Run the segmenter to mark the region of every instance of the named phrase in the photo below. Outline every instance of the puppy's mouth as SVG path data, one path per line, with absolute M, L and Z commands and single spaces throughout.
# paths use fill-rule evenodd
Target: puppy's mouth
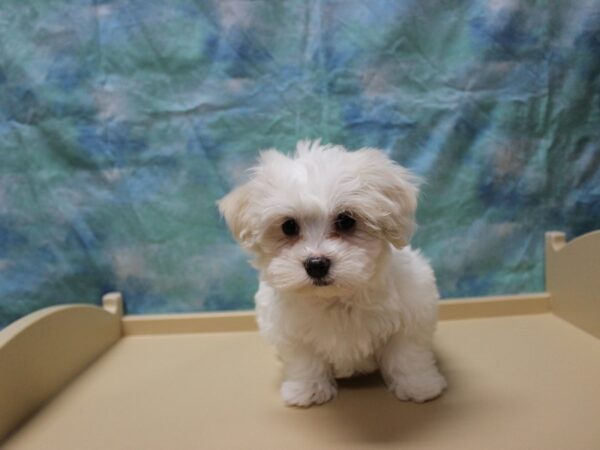
M 312 279 L 312 282 L 313 286 L 321 287 L 326 286 L 333 284 L 333 280 L 328 278 L 318 278 L 316 279 Z

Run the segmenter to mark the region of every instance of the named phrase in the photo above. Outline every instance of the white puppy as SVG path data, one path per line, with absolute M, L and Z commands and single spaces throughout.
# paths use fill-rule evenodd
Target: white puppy
M 374 148 L 348 152 L 340 146 L 322 145 L 318 142 L 300 141 L 295 156 L 288 157 L 274 150 L 262 151 L 259 164 L 253 168 L 251 180 L 230 193 L 219 202 L 220 209 L 235 238 L 256 256 L 253 263 L 260 273 L 260 286 L 255 296 L 259 329 L 275 347 L 284 365 L 284 379 L 281 392 L 286 405 L 307 406 L 326 402 L 336 395 L 336 378 L 380 370 L 389 388 L 401 400 L 425 401 L 439 396 L 447 384 L 437 368 L 432 348 L 432 337 L 436 327 L 438 294 L 433 272 L 425 258 L 408 246 L 413 229 L 418 190 L 416 177 Z

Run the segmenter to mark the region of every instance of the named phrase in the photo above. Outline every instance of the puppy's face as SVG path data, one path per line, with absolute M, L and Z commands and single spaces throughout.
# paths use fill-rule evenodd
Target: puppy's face
M 254 168 L 249 182 L 231 192 L 219 202 L 219 207 L 236 239 L 256 256 L 254 263 L 264 280 L 277 290 L 311 294 L 320 297 L 344 296 L 368 284 L 384 260 L 390 244 L 400 248 L 407 244 L 413 231 L 417 192 L 416 179 L 405 169 L 395 164 L 378 150 L 370 149 L 348 152 L 340 147 L 322 146 L 318 143 L 300 142 L 295 156 L 290 158 L 273 150 L 262 152 L 259 165 Z

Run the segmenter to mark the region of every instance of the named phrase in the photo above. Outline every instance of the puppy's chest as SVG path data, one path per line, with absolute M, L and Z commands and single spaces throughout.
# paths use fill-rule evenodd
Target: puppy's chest
M 398 324 L 392 315 L 385 314 L 381 312 L 371 312 L 342 307 L 332 307 L 306 318 L 302 326 L 298 329 L 299 337 L 307 343 L 332 364 L 343 372 L 359 368 L 365 363 L 365 359 L 373 357 L 377 349 L 381 347 L 398 328 Z

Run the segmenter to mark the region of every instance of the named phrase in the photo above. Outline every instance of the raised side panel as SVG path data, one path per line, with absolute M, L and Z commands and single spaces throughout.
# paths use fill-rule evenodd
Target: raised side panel
M 218 332 L 234 332 L 257 331 L 257 325 L 254 311 L 240 311 L 238 312 L 202 313 L 182 314 L 146 315 L 123 316 L 123 335 L 129 335 L 203 333 Z
M 550 313 L 550 295 L 544 292 L 542 293 L 531 293 L 519 295 L 495 296 L 471 298 L 441 300 L 439 304 L 439 320 L 455 320 L 496 317 Z
M 110 346 L 121 337 L 120 315 L 94 306 L 78 305 L 44 308 L 17 321 L 0 332 L 0 442 L 20 423 L 32 414 Z M 114 297 L 107 305 L 118 307 L 120 300 Z
M 581 236 L 567 243 L 564 233 L 556 232 L 546 232 L 546 291 L 550 293 L 552 309 L 555 314 L 600 339 L 600 231 L 595 231 Z
M 132 315 L 123 317 L 123 335 L 149 335 L 224 332 L 238 332 L 257 331 L 256 315 L 253 311 L 233 312 L 151 315 Z M 549 295 L 544 292 L 519 295 L 481 297 L 466 299 L 451 299 L 441 300 L 439 304 L 439 320 L 450 320 L 476 318 L 549 313 L 550 309 Z

